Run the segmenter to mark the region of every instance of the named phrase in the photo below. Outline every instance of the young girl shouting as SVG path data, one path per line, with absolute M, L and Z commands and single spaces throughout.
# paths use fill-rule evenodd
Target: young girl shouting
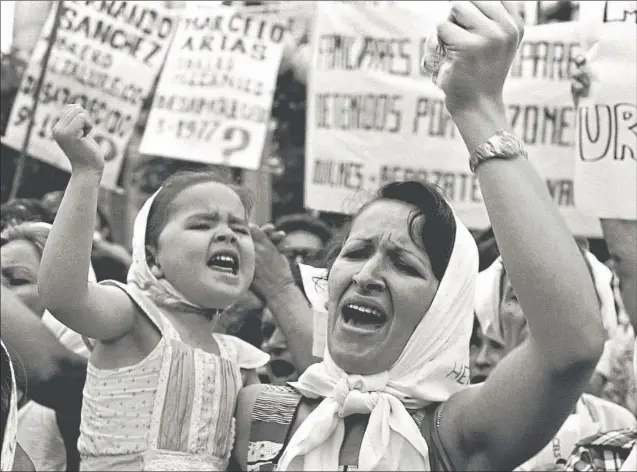
M 99 187 L 105 162 L 96 141 L 90 136 L 91 125 L 88 113 L 77 104 L 66 107 L 52 133 L 71 163 L 72 173 L 44 251 L 39 276 L 39 291 L 47 309 L 69 328 L 96 341 L 90 359 L 84 394 L 79 449 L 82 459 L 81 470 L 226 470 L 234 439 L 234 407 L 239 388 L 257 378 L 254 370 L 267 362 L 267 356 L 248 344 L 228 336 L 211 333 L 218 313 L 236 301 L 250 287 L 255 267 L 255 253 L 248 224 L 246 199 L 239 190 L 222 183 L 211 173 L 192 173 L 173 176 L 141 209 L 134 226 L 133 262 L 126 285 L 115 282 L 87 283 Z

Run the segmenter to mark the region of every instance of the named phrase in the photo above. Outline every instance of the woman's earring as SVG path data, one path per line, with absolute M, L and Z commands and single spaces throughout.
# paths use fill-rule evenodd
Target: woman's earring
M 153 265 L 150 270 L 152 275 L 156 277 L 158 279 L 163 277 L 163 273 L 160 267 L 156 265 Z

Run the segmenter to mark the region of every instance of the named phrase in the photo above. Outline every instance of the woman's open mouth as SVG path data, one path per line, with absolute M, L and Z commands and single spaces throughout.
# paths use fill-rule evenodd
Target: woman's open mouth
M 239 261 L 238 256 L 234 253 L 230 251 L 218 251 L 220 252 L 213 253 L 209 259 L 207 264 L 209 268 L 218 271 L 231 275 L 237 275 L 239 267 Z
M 377 330 L 383 327 L 387 322 L 388 318 L 386 314 L 377 308 L 360 303 L 346 303 L 342 309 L 342 319 L 347 326 L 353 327 L 364 330 Z

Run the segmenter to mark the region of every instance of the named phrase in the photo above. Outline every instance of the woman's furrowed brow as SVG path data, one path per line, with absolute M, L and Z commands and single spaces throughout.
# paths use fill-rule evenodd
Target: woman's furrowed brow
M 190 220 L 196 219 L 203 220 L 215 221 L 216 222 L 222 219 L 219 211 L 209 211 L 207 212 L 201 212 L 192 214 L 187 218 Z M 247 219 L 245 218 L 239 217 L 233 214 L 228 214 L 228 222 L 235 224 L 247 224 Z

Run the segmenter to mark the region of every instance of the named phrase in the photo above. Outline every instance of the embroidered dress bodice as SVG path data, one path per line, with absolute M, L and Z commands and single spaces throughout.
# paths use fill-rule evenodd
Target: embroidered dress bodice
M 157 307 L 135 286 L 116 285 L 125 290 L 160 331 L 163 337 L 147 357 L 135 365 L 114 369 L 99 369 L 89 362 L 82 409 L 82 418 L 78 448 L 82 459 L 81 470 L 190 470 L 195 471 L 226 470 L 234 440 L 234 412 L 237 395 L 242 385 L 241 368 L 254 368 L 263 361 L 265 355 L 250 345 L 231 336 L 212 334 L 219 347 L 220 355 L 211 354 L 183 343 L 175 329 Z

